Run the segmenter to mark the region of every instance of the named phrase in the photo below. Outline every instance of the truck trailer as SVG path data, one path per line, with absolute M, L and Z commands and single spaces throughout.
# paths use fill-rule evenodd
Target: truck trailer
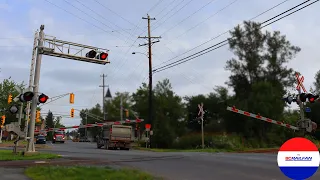
M 101 128 L 99 133 L 97 136 L 97 148 L 101 148 L 103 147 L 106 149 L 116 149 L 121 148 L 119 149 L 127 150 L 131 149 L 132 137 L 132 128 L 131 126 L 121 125 L 106 125 L 102 127 Z

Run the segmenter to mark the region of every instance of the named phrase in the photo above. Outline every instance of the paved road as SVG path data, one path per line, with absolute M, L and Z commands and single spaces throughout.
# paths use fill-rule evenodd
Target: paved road
M 164 177 L 169 180 L 223 180 L 227 179 L 248 180 L 287 180 L 277 166 L 276 158 L 276 154 L 259 154 L 213 153 L 169 152 L 162 153 L 132 150 L 128 151 L 112 150 L 96 149 L 95 144 L 91 143 L 78 143 L 68 142 L 65 144 L 53 144 L 51 150 L 45 150 L 48 151 L 52 151 L 63 156 L 100 159 L 101 160 L 117 161 L 117 164 L 121 166 L 132 166 L 159 176 Z M 311 180 L 320 179 L 320 171 L 310 179 Z

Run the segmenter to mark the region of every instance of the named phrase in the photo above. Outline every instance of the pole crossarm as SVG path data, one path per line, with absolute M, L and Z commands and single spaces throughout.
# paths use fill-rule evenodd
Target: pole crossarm
M 111 62 L 108 59 L 104 60 L 86 57 L 86 53 L 92 50 L 96 51 L 99 53 L 103 52 L 108 53 L 110 53 L 108 49 L 91 46 L 80 44 L 62 40 L 56 39 L 56 38 L 52 36 L 46 35 L 43 42 L 43 46 L 38 46 L 39 53 L 45 55 L 62 58 L 87 62 L 105 65 L 106 64 Z

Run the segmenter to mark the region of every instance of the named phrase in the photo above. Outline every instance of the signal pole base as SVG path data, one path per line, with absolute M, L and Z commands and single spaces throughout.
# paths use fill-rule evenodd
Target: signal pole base
M 36 151 L 34 152 L 23 152 L 23 156 L 32 156 L 40 154 L 40 153 Z
M 35 147 L 34 143 L 29 136 L 27 139 L 27 144 L 26 148 L 25 153 L 35 153 L 36 151 L 35 152 Z

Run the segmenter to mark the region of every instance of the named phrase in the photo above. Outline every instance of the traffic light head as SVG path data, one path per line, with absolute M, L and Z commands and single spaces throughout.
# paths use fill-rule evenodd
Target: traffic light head
M 72 108 L 70 112 L 71 119 L 72 118 L 74 118 L 74 109 Z
M 22 94 L 20 94 L 19 99 L 22 103 L 23 102 L 31 101 L 34 95 L 34 93 L 29 91 L 30 92 L 26 92 Z
M 46 101 L 50 98 L 48 96 L 44 94 L 40 94 L 38 98 L 38 102 L 41 103 L 46 103 Z
M 319 96 L 320 95 L 315 95 L 308 93 L 310 94 L 307 94 L 308 101 L 311 103 L 314 103 L 317 98 L 318 100 Z
M 129 110 L 127 109 L 125 109 L 125 115 L 128 119 L 129 115 Z
M 98 53 L 94 50 L 89 51 L 87 54 L 86 52 L 86 57 L 91 58 L 95 58 L 97 54 Z
M 10 104 L 11 103 L 13 99 L 12 100 L 12 95 L 10 93 L 8 96 L 8 104 Z
M 36 118 L 39 119 L 40 117 L 40 111 L 38 109 L 36 112 Z
M 5 123 L 6 116 L 4 115 L 2 115 L 1 118 L 1 125 L 4 125 Z
M 101 53 L 97 55 L 96 59 L 102 60 L 106 60 L 108 56 L 108 54 L 104 52 L 101 52 Z
M 72 93 L 70 93 L 70 104 L 74 104 L 74 94 Z

